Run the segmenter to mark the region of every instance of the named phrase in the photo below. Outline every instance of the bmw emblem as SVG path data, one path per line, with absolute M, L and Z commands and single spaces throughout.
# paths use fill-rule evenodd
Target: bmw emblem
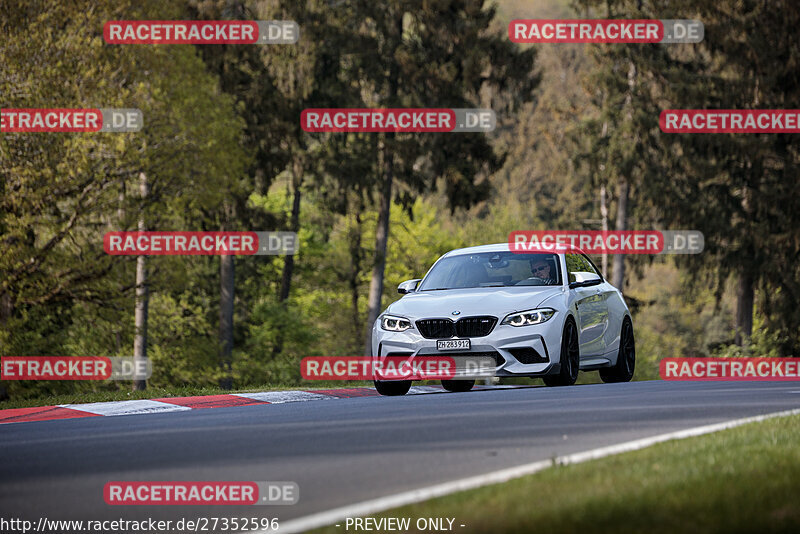
M 452 312 L 452 315 L 457 316 L 461 314 L 462 313 L 458 310 L 456 310 Z

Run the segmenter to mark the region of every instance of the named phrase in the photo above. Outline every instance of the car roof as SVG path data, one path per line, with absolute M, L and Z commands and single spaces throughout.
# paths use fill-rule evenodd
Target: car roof
M 444 255 L 446 256 L 451 256 L 466 254 L 490 252 L 510 251 L 508 243 L 498 243 L 496 244 L 491 244 L 475 246 L 451 250 Z
M 511 250 L 507 241 L 503 243 L 489 244 L 456 249 L 447 252 L 444 256 L 452 256 L 477 253 L 496 252 L 507 252 Z M 536 253 L 552 253 L 562 255 L 566 252 L 583 253 L 579 248 L 564 244 L 558 247 L 558 250 L 531 250 L 525 252 Z

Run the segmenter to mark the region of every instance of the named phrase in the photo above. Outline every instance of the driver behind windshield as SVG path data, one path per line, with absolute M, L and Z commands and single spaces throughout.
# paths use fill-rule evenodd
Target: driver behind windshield
M 551 273 L 551 263 L 544 259 L 531 259 L 530 264 L 531 272 L 533 276 L 530 278 L 536 278 L 547 284 L 554 284 L 555 280 Z

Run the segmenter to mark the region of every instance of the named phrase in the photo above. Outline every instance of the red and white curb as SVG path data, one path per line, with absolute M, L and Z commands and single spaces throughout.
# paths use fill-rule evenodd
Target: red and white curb
M 272 404 L 380 396 L 375 389 L 366 387 L 336 389 L 275 391 L 188 397 L 174 397 L 140 400 L 133 400 L 23 408 L 0 410 L 0 424 L 104 416 L 136 415 L 187 411 L 191 410 Z M 445 390 L 437 386 L 413 386 L 408 394 L 444 393 Z M 488 389 L 502 388 L 510 386 L 492 386 Z M 475 386 L 479 389 L 487 389 L 482 386 Z

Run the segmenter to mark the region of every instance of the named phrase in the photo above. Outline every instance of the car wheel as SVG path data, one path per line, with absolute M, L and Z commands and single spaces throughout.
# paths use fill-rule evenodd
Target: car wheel
M 560 359 L 560 370 L 558 374 L 543 376 L 544 383 L 548 386 L 567 386 L 572 385 L 576 382 L 579 370 L 580 354 L 577 328 L 573 319 L 567 318 L 562 336 L 561 352 Z
M 620 338 L 620 346 L 617 361 L 613 367 L 600 369 L 599 373 L 602 381 L 606 383 L 627 382 L 631 380 L 633 376 L 635 368 L 635 342 L 633 333 L 632 322 L 627 316 L 623 322 Z
M 442 380 L 442 385 L 445 390 L 452 392 L 465 392 L 471 390 L 475 384 L 475 380 Z
M 396 381 L 389 381 L 375 380 L 374 383 L 375 387 L 379 394 L 387 396 L 398 396 L 405 395 L 410 389 L 412 381 L 408 380 Z

